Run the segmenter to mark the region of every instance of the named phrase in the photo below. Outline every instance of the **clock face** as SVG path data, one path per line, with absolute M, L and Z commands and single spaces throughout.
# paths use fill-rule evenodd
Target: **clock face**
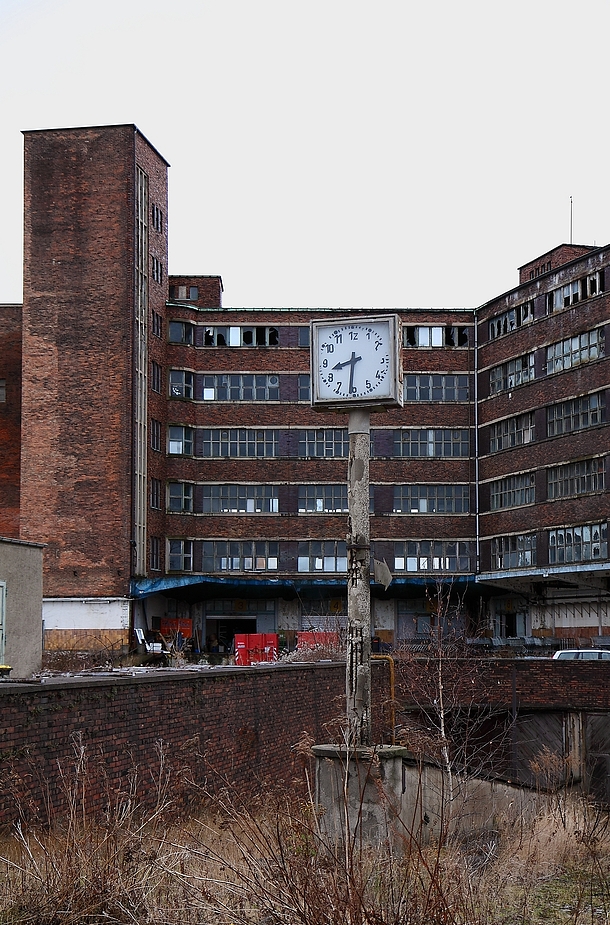
M 390 316 L 362 321 L 357 319 L 341 321 L 334 323 L 314 323 L 312 370 L 314 382 L 314 402 L 327 404 L 350 402 L 364 406 L 370 400 L 372 404 L 383 399 L 394 399 L 396 392 L 395 379 L 396 329 L 395 318 Z

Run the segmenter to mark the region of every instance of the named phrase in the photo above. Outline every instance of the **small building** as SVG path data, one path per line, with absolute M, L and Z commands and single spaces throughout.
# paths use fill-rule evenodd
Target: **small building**
M 11 678 L 26 678 L 41 669 L 42 651 L 42 544 L 21 541 L 16 539 L 0 537 L 0 665 L 11 667 Z

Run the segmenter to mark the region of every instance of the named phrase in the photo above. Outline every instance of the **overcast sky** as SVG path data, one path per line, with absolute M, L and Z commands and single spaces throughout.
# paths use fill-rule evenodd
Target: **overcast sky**
M 21 301 L 22 195 L 22 130 L 134 122 L 170 163 L 169 273 L 218 274 L 223 277 L 226 306 L 472 306 L 517 285 L 517 267 L 570 238 L 570 195 L 573 199 L 573 241 L 598 245 L 610 242 L 610 186 L 606 172 L 609 127 L 610 5 L 607 0 L 514 0 L 501 3 L 487 0 L 171 0 L 0 0 L 2 215 L 0 226 L 0 302 Z

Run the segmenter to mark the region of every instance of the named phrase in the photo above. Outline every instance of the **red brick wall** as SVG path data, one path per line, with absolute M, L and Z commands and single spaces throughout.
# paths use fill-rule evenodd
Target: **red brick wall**
M 58 775 L 58 762 L 73 764 L 75 743 L 81 736 L 91 768 L 89 791 L 90 808 L 104 806 L 106 783 L 116 789 L 137 764 L 140 768 L 139 796 L 144 799 L 155 790 L 150 775 L 158 765 L 157 742 L 165 742 L 168 764 L 176 769 L 189 768 L 199 786 L 217 786 L 225 779 L 244 794 L 255 791 L 262 782 L 302 779 L 302 763 L 294 746 L 305 732 L 318 742 L 330 740 L 326 726 L 344 711 L 345 666 L 323 664 L 252 669 L 226 669 L 197 673 L 180 673 L 66 682 L 65 680 L 30 686 L 7 684 L 0 686 L 2 741 L 0 756 L 0 824 L 16 818 L 19 808 L 15 801 L 15 789 L 23 808 L 43 814 L 46 799 L 54 812 L 66 808 Z
M 21 305 L 0 305 L 0 380 L 6 381 L 6 401 L 0 403 L 0 536 L 19 538 L 20 461 L 20 450 L 21 430 L 20 425 L 21 403 Z
M 75 747 L 80 740 L 86 746 L 90 770 L 88 790 L 90 809 L 105 805 L 105 785 L 113 790 L 124 784 L 135 764 L 140 768 L 138 795 L 154 799 L 151 771 L 158 766 L 157 742 L 163 741 L 169 765 L 177 769 L 188 768 L 199 786 L 216 786 L 224 779 L 244 795 L 271 781 L 303 781 L 302 763 L 295 745 L 305 732 L 318 743 L 333 741 L 337 722 L 345 710 L 345 668 L 344 664 L 312 664 L 154 674 L 50 681 L 33 685 L 0 684 L 1 746 L 0 757 L 0 824 L 12 821 L 20 810 L 44 814 L 47 801 L 52 813 L 66 810 L 57 762 L 73 767 Z M 465 705 L 489 703 L 501 709 L 610 711 L 610 664 L 550 660 L 468 660 L 454 668 L 476 680 L 462 687 Z M 373 662 L 373 740 L 378 743 L 390 741 L 390 696 L 388 662 Z M 421 690 L 413 697 L 408 661 L 396 663 L 396 712 L 421 701 Z
M 24 350 L 21 538 L 45 543 L 44 594 L 54 596 L 126 595 L 131 567 L 132 510 L 134 269 L 135 237 L 134 183 L 136 159 L 150 175 L 150 199 L 166 207 L 166 165 L 131 124 L 120 126 L 25 133 Z M 150 304 L 163 306 L 166 289 L 150 281 Z M 167 269 L 166 231 L 153 245 Z

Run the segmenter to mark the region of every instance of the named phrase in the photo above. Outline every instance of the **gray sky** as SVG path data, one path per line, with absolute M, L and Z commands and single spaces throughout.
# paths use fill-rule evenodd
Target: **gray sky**
M 162 0 L 0 0 L 1 143 L 3 220 L 0 224 L 0 302 L 21 300 L 22 176 L 22 129 L 134 122 L 170 163 L 170 273 L 221 274 L 226 306 L 458 306 L 479 304 L 517 284 L 517 267 L 569 238 L 572 195 L 574 242 L 599 245 L 610 242 L 610 187 L 605 174 L 608 109 L 610 10 L 609 0 L 511 0 L 427 0 Z

